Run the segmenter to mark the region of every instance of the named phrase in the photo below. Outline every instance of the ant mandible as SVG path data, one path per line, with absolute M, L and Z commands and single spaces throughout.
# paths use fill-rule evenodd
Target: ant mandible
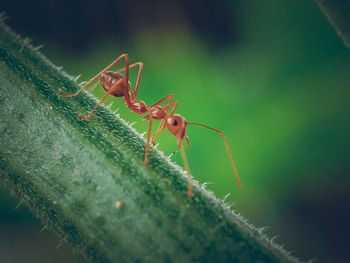
M 106 92 L 105 96 L 100 100 L 86 117 L 78 116 L 77 120 L 85 120 L 91 117 L 99 105 L 101 105 L 108 96 L 120 97 L 124 97 L 124 101 L 127 107 L 133 112 L 139 114 L 149 114 L 142 120 L 149 120 L 149 126 L 146 145 L 144 164 L 147 169 L 148 165 L 148 156 L 150 145 L 150 141 L 154 146 L 156 137 L 166 128 L 177 138 L 177 144 L 180 150 L 184 165 L 189 177 L 188 186 L 188 195 L 190 198 L 193 194 L 193 187 L 190 181 L 190 171 L 185 152 L 182 146 L 183 139 L 185 139 L 189 148 L 189 140 L 186 134 L 186 129 L 188 125 L 197 125 L 209 129 L 222 135 L 235 175 L 239 188 L 240 184 L 236 168 L 223 132 L 220 131 L 199 123 L 189 123 L 180 115 L 174 114 L 178 104 L 178 102 L 173 100 L 173 95 L 171 94 L 167 96 L 150 106 L 148 106 L 142 101 L 137 101 L 136 98 L 140 82 L 141 75 L 143 70 L 143 63 L 139 62 L 129 65 L 129 57 L 127 54 L 123 54 L 114 61 L 108 66 L 82 86 L 75 94 L 67 94 L 61 91 L 59 95 L 67 97 L 72 97 L 78 95 L 83 89 L 96 80 L 100 78 L 100 84 Z M 136 83 L 133 93 L 130 89 L 131 85 L 129 81 L 129 69 L 135 67 L 139 67 L 139 69 Z M 156 133 L 150 138 L 152 123 L 153 120 L 162 120 Z M 125 67 L 116 71 L 107 71 L 110 69 L 123 59 L 125 60 Z M 161 106 L 165 101 L 169 101 L 167 105 Z M 124 71 L 125 71 L 125 75 L 120 74 Z

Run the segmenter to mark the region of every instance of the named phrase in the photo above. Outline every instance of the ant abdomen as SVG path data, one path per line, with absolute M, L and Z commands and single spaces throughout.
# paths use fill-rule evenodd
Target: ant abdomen
M 114 91 L 109 94 L 115 97 L 123 97 L 124 95 L 124 91 L 129 89 L 127 88 L 129 87 L 124 87 L 125 83 L 126 82 L 121 80 L 125 78 L 125 77 L 121 74 L 117 72 L 108 71 L 104 73 L 103 73 L 100 78 L 100 82 L 104 90 L 108 92 L 112 87 Z

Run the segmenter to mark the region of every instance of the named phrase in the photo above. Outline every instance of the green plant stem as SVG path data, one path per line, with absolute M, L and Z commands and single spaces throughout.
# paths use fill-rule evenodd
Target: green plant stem
M 346 47 L 350 49 L 350 0 L 315 0 L 336 31 L 339 36 L 343 41 Z
M 187 179 L 183 170 L 170 162 L 158 150 L 150 149 L 149 168 L 144 167 L 145 140 L 120 118 L 104 107 L 100 107 L 89 121 L 77 121 L 76 116 L 88 112 L 95 104 L 97 100 L 86 91 L 73 98 L 58 97 L 59 89 L 70 92 L 76 91 L 79 87 L 72 77 L 53 65 L 33 47 L 23 40 L 2 23 L 0 29 L 0 179 L 5 185 L 14 190 L 16 194 L 42 222 L 43 226 L 50 229 L 58 235 L 61 242 L 68 242 L 92 260 L 98 262 L 298 262 L 294 258 L 237 215 L 221 200 L 217 199 L 194 181 L 194 195 L 192 199 L 187 198 Z M 122 203 L 122 207 L 115 205 L 117 201 Z

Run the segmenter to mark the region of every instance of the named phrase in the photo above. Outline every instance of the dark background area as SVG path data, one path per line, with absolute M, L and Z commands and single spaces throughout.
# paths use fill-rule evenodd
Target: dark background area
M 236 1 L 114 1 L 110 0 L 90 1 L 15 1 L 3 0 L 0 7 L 11 16 L 6 22 L 24 37 L 32 37 L 34 45 L 44 44 L 43 53 L 73 76 L 81 74 L 81 81 L 89 79 L 122 53 L 129 53 L 132 62 L 144 61 L 145 67 L 138 96 L 149 105 L 172 92 L 179 103 L 178 112 L 192 122 L 199 122 L 224 131 L 230 145 L 240 176 L 242 188 L 237 189 L 221 137 L 201 129 L 188 129 L 191 145 L 187 152 L 194 177 L 202 183 L 214 182 L 207 187 L 221 198 L 230 193 L 229 201 L 234 209 L 258 227 L 266 227 L 267 236 L 277 236 L 276 241 L 303 261 L 313 259 L 317 262 L 350 262 L 347 238 L 350 234 L 349 190 L 350 124 L 349 84 L 350 54 L 314 2 L 297 0 Z M 0 262 L 86 262 L 82 256 L 75 255 L 67 244 L 56 249 L 58 242 L 55 236 L 47 231 L 40 232 L 40 223 L 22 206 L 15 210 L 18 201 L 6 188 L 0 191 Z M 113 98 L 106 103 L 114 102 L 112 108 L 119 108 L 120 115 L 129 122 L 138 122 L 133 126 L 141 133 L 146 131 L 146 126 L 137 115 L 130 113 L 121 100 Z M 159 136 L 160 149 L 169 154 L 176 150 L 176 141 L 169 133 Z M 104 94 L 99 86 L 93 92 L 98 98 Z M 172 159 L 181 165 L 179 153 Z
M 199 41 L 207 42 L 212 48 L 230 46 L 236 42 L 239 37 L 238 34 L 239 24 L 237 20 L 237 2 L 226 0 L 219 3 L 207 1 L 134 1 L 130 2 L 109 0 L 95 1 L 51 1 L 43 1 L 24 2 L 19 5 L 15 3 L 5 3 L 5 10 L 19 18 L 10 20 L 13 27 L 28 34 L 34 38 L 40 38 L 51 41 L 68 51 L 83 50 L 101 40 L 115 38 L 127 40 L 135 34 L 148 28 L 163 27 L 185 27 L 189 25 L 192 32 Z

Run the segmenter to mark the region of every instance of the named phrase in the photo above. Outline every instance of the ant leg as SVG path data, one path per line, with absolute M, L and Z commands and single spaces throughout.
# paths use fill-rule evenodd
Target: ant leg
M 91 117 L 97 108 L 97 107 L 101 105 L 106 98 L 110 95 L 110 91 L 109 93 L 106 93 L 104 97 L 98 102 L 90 113 L 85 117 L 83 117 L 79 115 L 77 118 L 79 120 L 86 120 Z
M 169 103 L 167 110 L 168 111 L 173 105 L 174 107 L 171 112 L 170 115 L 173 115 L 177 107 L 178 103 L 176 100 L 175 102 L 171 103 Z
M 139 66 L 139 68 L 137 80 L 134 91 L 132 92 L 133 96 L 133 99 L 135 99 L 137 94 L 140 82 L 141 75 L 143 70 L 143 64 L 142 62 L 138 62 L 129 66 L 129 69 L 134 67 Z M 120 69 L 115 72 L 119 72 L 118 73 L 123 71 L 126 70 L 126 66 L 125 68 Z
M 169 104 L 171 104 L 173 97 L 173 95 L 171 94 L 167 96 L 157 102 L 151 106 L 150 107 L 150 108 L 156 106 L 160 105 L 161 104 L 167 100 L 169 99 Z
M 151 141 L 152 145 L 155 145 L 155 140 L 158 135 L 164 130 L 166 126 L 165 125 L 165 120 L 162 120 L 156 133 L 152 136 Z
M 128 71 L 129 63 L 129 58 L 127 54 L 124 54 L 120 56 L 108 66 L 94 77 L 91 79 L 80 88 L 76 93 L 72 94 L 68 94 L 63 92 L 59 92 L 59 94 L 60 96 L 71 97 L 78 95 L 83 89 L 97 79 L 104 73 L 111 68 L 120 61 L 120 60 L 125 59 L 125 63 L 126 65 L 125 70 L 126 68 L 126 74 L 125 76 L 128 82 L 129 70 Z
M 91 117 L 95 111 L 104 101 L 112 92 L 113 94 L 114 88 L 118 86 L 119 82 L 117 82 L 114 87 L 111 88 L 105 95 L 95 106 L 91 112 L 86 117 L 78 116 L 77 119 L 80 120 L 85 120 Z
M 188 196 L 190 199 L 193 195 L 193 186 L 191 180 L 191 174 L 188 162 L 183 145 L 182 145 L 179 147 L 181 155 L 185 169 L 187 173 L 188 179 Z
M 115 85 L 115 86 L 110 89 L 105 95 L 95 106 L 88 116 L 84 117 L 80 116 L 77 117 L 79 121 L 80 120 L 85 120 L 91 117 L 97 108 L 97 107 L 101 105 L 108 96 L 112 93 L 113 93 L 115 87 L 117 87 L 119 85 L 120 81 L 118 81 Z
M 160 105 L 161 104 L 167 100 L 169 99 L 169 103 L 164 108 L 167 113 L 171 107 L 174 106 L 174 107 L 171 112 L 170 115 L 172 115 L 175 111 L 177 107 L 178 103 L 177 101 L 173 102 L 172 103 L 173 97 L 173 95 L 171 94 L 167 96 L 162 99 L 151 106 L 150 107 L 150 108 L 156 106 Z
M 147 169 L 148 165 L 148 154 L 150 146 L 149 144 L 150 138 L 151 129 L 152 123 L 152 117 L 148 120 L 150 121 L 149 126 L 149 127 L 147 138 L 146 147 L 145 156 L 144 165 Z

